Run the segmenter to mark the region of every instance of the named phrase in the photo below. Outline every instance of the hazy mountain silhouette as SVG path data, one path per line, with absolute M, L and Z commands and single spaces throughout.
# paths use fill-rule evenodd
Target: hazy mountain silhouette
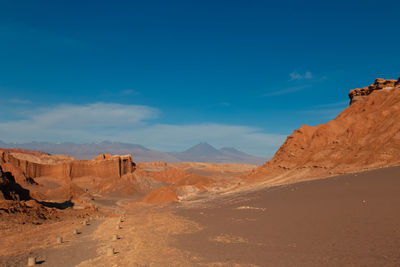
M 240 151 L 234 148 L 225 148 L 217 149 L 209 144 L 204 142 L 202 142 L 182 152 L 170 152 L 169 154 L 181 161 L 211 162 L 225 163 L 232 162 L 242 163 L 257 164 L 257 165 L 265 163 L 267 159 L 266 158 L 256 157 Z
M 221 152 L 209 144 L 204 142 L 202 142 L 182 152 L 179 153 L 184 154 L 191 154 L 199 156 L 207 156 L 218 155 L 222 155 L 222 152 Z
M 153 161 L 164 161 L 170 163 L 174 163 L 186 161 L 195 162 L 235 163 L 262 164 L 266 162 L 267 158 L 256 157 L 240 151 L 234 148 L 225 148 L 217 149 L 209 144 L 204 142 L 196 145 L 182 152 L 164 152 L 150 149 L 138 144 L 134 144 L 118 142 L 105 141 L 98 143 L 79 144 L 68 142 L 61 143 L 43 142 L 15 143 L 7 143 L 0 141 L 0 147 L 11 148 L 18 148 L 30 150 L 36 150 L 46 152 L 52 154 L 65 154 L 73 157 L 77 159 L 91 159 L 102 153 L 119 154 L 133 154 L 134 160 L 138 162 Z

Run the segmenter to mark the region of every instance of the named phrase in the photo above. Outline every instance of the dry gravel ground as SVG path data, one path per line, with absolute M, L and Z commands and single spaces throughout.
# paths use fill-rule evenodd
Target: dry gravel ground
M 13 231 L 2 236 L 0 243 L 1 251 L 0 262 L 0 266 L 27 266 L 28 257 L 32 256 L 36 257 L 37 266 L 57 266 L 61 267 L 74 266 L 85 260 L 96 256 L 97 243 L 92 238 L 92 234 L 97 227 L 101 224 L 102 220 L 92 220 L 87 226 L 81 225 L 82 219 L 75 219 L 61 222 L 46 224 L 38 226 L 28 225 L 24 227 L 20 227 L 20 231 Z M 58 236 L 63 237 L 63 243 L 58 245 L 56 241 Z M 73 233 L 73 229 L 79 229 L 78 235 Z
M 199 226 L 192 222 L 173 214 L 170 207 L 166 206 L 162 207 L 145 204 L 139 204 L 129 207 L 125 218 L 121 224 L 121 229 L 116 230 L 115 226 L 118 224 L 119 218 L 109 219 L 98 228 L 93 235 L 100 245 L 98 249 L 98 257 L 92 259 L 81 263 L 78 267 L 95 266 L 192 266 L 192 259 L 190 253 L 184 252 L 170 245 L 171 237 L 178 234 L 187 233 L 200 230 Z M 106 256 L 106 250 L 110 247 L 114 248 L 117 253 L 113 256 Z M 116 241 L 112 241 L 112 234 L 118 234 L 120 239 Z
M 175 238 L 174 246 L 190 254 L 206 264 L 219 264 L 223 266 L 247 265 L 266 266 L 400 266 L 400 166 L 361 173 L 345 175 L 324 179 L 259 190 L 236 197 L 234 195 L 223 198 L 192 208 L 181 208 L 176 214 L 194 222 L 201 226 L 202 230 L 194 233 L 182 235 Z
M 16 237 L 2 235 L 0 246 L 0 263 L 9 264 L 3 266 L 26 266 L 26 255 L 20 253 L 30 251 L 44 261 L 39 266 L 114 266 L 279 266 L 400 266 L 400 166 L 355 174 L 347 175 L 271 188 L 266 188 L 240 194 L 232 194 L 207 201 L 198 201 L 161 206 L 138 203 L 127 205 L 124 211 L 121 207 L 109 210 L 109 215 L 104 219 L 94 220 L 91 225 L 83 228 L 82 235 L 74 236 L 68 235 L 76 225 L 65 222 L 54 223 L 46 226 L 30 226 L 31 236 L 42 236 L 36 240 L 23 240 L 24 230 Z M 56 245 L 53 238 L 61 233 L 65 235 L 66 244 Z M 126 214 L 119 230 L 115 229 L 122 213 Z M 111 256 L 107 256 L 106 250 L 111 247 L 117 252 Z M 12 248 L 22 245 L 17 251 L 7 251 L 8 244 Z M 112 234 L 118 234 L 119 240 L 112 241 Z M 41 248 L 37 244 L 44 244 Z

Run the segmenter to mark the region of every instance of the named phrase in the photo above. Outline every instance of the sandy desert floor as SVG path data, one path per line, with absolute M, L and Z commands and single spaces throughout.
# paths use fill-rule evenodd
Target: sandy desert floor
M 227 266 L 243 265 L 268 266 L 400 266 L 400 167 L 393 167 L 363 173 L 353 174 L 265 189 L 238 196 L 230 196 L 199 205 L 195 208 L 179 208 L 176 214 L 197 223 L 203 229 L 194 233 L 181 235 L 174 238 L 174 246 L 189 253 L 203 263 Z
M 102 212 L 93 216 L 88 227 L 81 224 L 82 219 L 74 219 L 40 225 L 21 225 L 12 229 L 2 230 L 0 242 L 0 266 L 26 266 L 28 255 L 37 256 L 38 266 L 237 266 L 400 266 L 400 166 L 373 171 L 256 190 L 250 192 L 230 194 L 215 198 L 160 206 L 133 202 L 129 200 L 103 201 Z M 57 236 L 63 236 L 65 243 L 57 245 L 55 241 Z M 116 251 L 112 256 L 107 256 L 106 250 L 111 247 Z M 81 233 L 77 236 L 71 232 L 77 227 Z M 112 240 L 113 234 L 118 234 L 118 240 Z M 119 223 L 122 229 L 115 229 Z M 124 222 L 119 222 L 121 214 Z

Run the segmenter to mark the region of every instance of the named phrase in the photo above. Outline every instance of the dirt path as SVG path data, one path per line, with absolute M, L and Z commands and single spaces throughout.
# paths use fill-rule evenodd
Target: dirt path
M 191 266 L 192 259 L 188 253 L 184 253 L 170 245 L 171 236 L 182 233 L 186 233 L 190 232 L 194 229 L 198 230 L 198 226 L 192 222 L 176 216 L 171 212 L 171 208 L 167 206 L 163 207 L 149 205 L 138 203 L 128 209 L 124 218 L 123 222 L 119 222 L 119 218 L 109 218 L 94 232 L 94 236 L 99 244 L 98 253 L 97 257 L 81 263 L 78 267 L 97 266 L 182 266 Z M 114 248 L 116 253 L 112 256 L 107 256 L 106 250 L 111 247 Z M 118 234 L 119 240 L 112 241 L 112 234 Z M 122 229 L 117 230 L 115 226 L 119 223 Z
M 4 256 L 0 257 L 0 266 L 27 266 L 27 262 L 28 256 L 32 256 L 36 257 L 37 265 L 40 266 L 51 266 L 68 267 L 75 266 L 85 260 L 96 257 L 97 243 L 93 238 L 93 233 L 104 220 L 92 220 L 88 226 L 79 226 L 79 235 L 74 235 L 72 229 L 70 234 L 63 237 L 63 244 L 56 244 L 56 236 L 53 237 L 54 241 L 54 245 L 44 248 L 32 250 L 31 252 L 10 256 Z
M 115 222 L 120 215 L 124 213 L 124 205 L 133 200 L 129 199 L 109 198 L 101 198 L 95 201 L 101 212 L 82 218 L 74 216 L 63 215 L 63 219 L 56 221 L 50 221 L 44 222 L 40 225 L 28 224 L 16 224 L 1 231 L 0 246 L 0 266 L 27 266 L 28 257 L 36 257 L 36 266 L 55 266 L 63 267 L 76 266 L 85 261 L 99 257 L 103 252 L 100 248 L 110 241 L 115 228 L 108 229 L 101 224 L 115 226 Z M 56 244 L 57 237 L 63 237 L 63 244 Z M 81 222 L 89 220 L 89 224 L 85 225 Z M 79 234 L 74 234 L 74 229 L 77 229 Z M 107 235 L 107 240 L 102 237 Z M 100 227 L 103 231 L 97 231 Z

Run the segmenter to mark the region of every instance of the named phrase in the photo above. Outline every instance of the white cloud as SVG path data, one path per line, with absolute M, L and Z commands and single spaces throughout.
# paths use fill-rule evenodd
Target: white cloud
M 233 125 L 210 123 L 185 125 L 163 124 L 153 124 L 151 120 L 156 118 L 160 112 L 156 109 L 148 106 L 128 105 L 109 103 L 92 103 L 94 104 L 76 105 L 63 104 L 48 108 L 39 108 L 24 114 L 23 119 L 0 123 L 0 140 L 11 142 L 47 141 L 57 142 L 61 141 L 82 142 L 94 142 L 108 140 L 141 144 L 153 149 L 168 151 L 173 150 L 183 150 L 201 141 L 206 141 L 218 147 L 231 146 L 256 155 L 271 156 L 283 141 L 286 136 L 266 133 L 257 128 L 240 125 Z
M 306 80 L 304 79 L 308 80 L 313 78 L 313 74 L 311 72 L 307 71 L 303 74 L 300 73 L 296 71 L 293 72 L 289 74 L 290 78 L 290 80 Z
M 333 119 L 337 116 L 345 109 L 349 106 L 349 101 L 338 101 L 340 102 L 322 104 L 316 105 L 312 107 L 309 109 L 301 111 L 302 112 L 309 115 L 317 115 L 322 118 L 329 119 L 329 120 Z
M 69 127 L 83 128 L 102 127 L 112 127 L 137 124 L 147 119 L 157 118 L 158 110 L 146 106 L 134 105 L 125 105 L 110 103 L 93 103 L 95 104 L 79 105 L 60 105 L 53 108 L 41 110 L 38 114 L 33 114 L 30 119 L 41 126 L 60 127 L 64 128 Z
M 267 93 L 260 95 L 263 97 L 268 97 L 280 95 L 286 94 L 302 90 L 311 86 L 307 86 L 303 85 L 305 86 L 296 86 L 290 87 L 275 91 Z
M 50 141 L 91 141 L 97 137 L 118 129 L 128 129 L 133 127 L 142 125 L 145 120 L 156 118 L 159 110 L 146 106 L 132 105 L 125 105 L 110 103 L 93 103 L 95 104 L 77 105 L 64 104 L 48 108 L 40 108 L 24 113 L 24 119 L 11 121 L 0 123 L 0 138 L 8 139 L 12 139 L 16 141 L 29 141 L 33 140 Z

